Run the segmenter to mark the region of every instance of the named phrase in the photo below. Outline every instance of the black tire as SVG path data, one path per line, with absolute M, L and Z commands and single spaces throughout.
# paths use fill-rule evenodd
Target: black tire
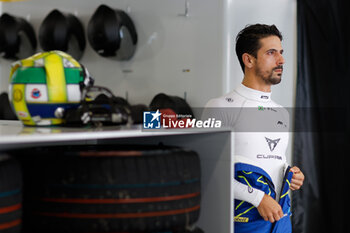
M 21 231 L 22 213 L 22 178 L 21 171 L 19 163 L 15 159 L 10 158 L 6 155 L 0 155 L 0 233 L 18 233 Z
M 65 152 L 58 148 L 35 152 L 40 158 L 25 163 L 26 201 L 26 222 L 32 232 L 76 232 L 150 232 L 185 228 L 185 226 L 193 224 L 199 218 L 200 200 L 200 164 L 198 155 L 194 152 L 176 148 L 133 146 L 110 148 L 103 147 L 84 150 L 73 147 L 65 148 Z

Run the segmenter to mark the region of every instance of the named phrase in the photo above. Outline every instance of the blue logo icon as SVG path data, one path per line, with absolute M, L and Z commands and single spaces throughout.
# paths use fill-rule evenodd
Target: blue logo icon
M 31 93 L 32 98 L 36 99 L 40 98 L 41 94 L 40 90 L 36 88 L 34 88 Z
M 161 114 L 158 109 L 157 111 L 151 111 L 143 112 L 143 128 L 146 129 L 160 129 L 161 127 L 161 122 L 160 118 Z

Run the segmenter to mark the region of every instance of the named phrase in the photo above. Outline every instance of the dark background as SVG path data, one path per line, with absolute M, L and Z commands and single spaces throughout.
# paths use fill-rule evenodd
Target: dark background
M 350 222 L 347 218 L 350 199 L 350 176 L 348 177 L 350 154 L 349 126 L 350 92 L 349 88 L 350 72 L 350 15 L 349 0 L 297 0 L 298 52 L 297 65 L 298 63 L 295 126 L 299 128 L 308 127 L 314 128 L 313 132 L 295 132 L 294 139 L 293 163 L 301 168 L 306 177 L 302 190 L 293 192 L 293 233 L 301 233 L 330 232 L 335 233 L 350 232 Z M 342 109 L 340 110 L 324 115 L 316 110 L 333 107 Z M 343 130 L 327 130 L 331 124 L 341 125 Z M 315 109 L 314 111 L 302 111 L 303 107 Z

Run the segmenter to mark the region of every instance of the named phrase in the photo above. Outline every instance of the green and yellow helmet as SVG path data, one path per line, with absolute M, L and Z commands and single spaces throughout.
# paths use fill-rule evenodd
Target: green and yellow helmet
M 10 75 L 9 97 L 13 108 L 18 118 L 22 121 L 24 125 L 32 126 L 39 125 L 62 125 L 64 121 L 59 113 L 65 110 L 79 107 L 81 97 L 82 88 L 92 85 L 93 80 L 83 66 L 69 55 L 60 51 L 50 51 L 36 54 L 28 58 L 13 63 Z

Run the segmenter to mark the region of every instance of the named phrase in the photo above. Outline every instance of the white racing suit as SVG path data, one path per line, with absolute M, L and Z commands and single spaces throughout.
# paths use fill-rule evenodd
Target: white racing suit
M 289 195 L 288 197 L 289 184 L 286 180 L 292 176 L 287 168 L 285 154 L 289 138 L 289 115 L 286 109 L 271 100 L 271 93 L 262 92 L 246 87 L 242 83 L 236 90 L 221 97 L 210 100 L 207 104 L 202 118 L 212 117 L 222 121 L 222 125 L 228 127 L 232 128 L 235 133 L 234 140 L 235 180 L 234 186 L 235 206 L 235 232 L 279 232 L 288 233 L 290 226 Z M 259 214 L 256 208 L 260 203 L 265 193 L 270 195 L 278 201 L 280 201 L 285 215 L 281 220 L 274 224 L 264 220 Z M 289 226 L 280 231 L 280 225 Z

